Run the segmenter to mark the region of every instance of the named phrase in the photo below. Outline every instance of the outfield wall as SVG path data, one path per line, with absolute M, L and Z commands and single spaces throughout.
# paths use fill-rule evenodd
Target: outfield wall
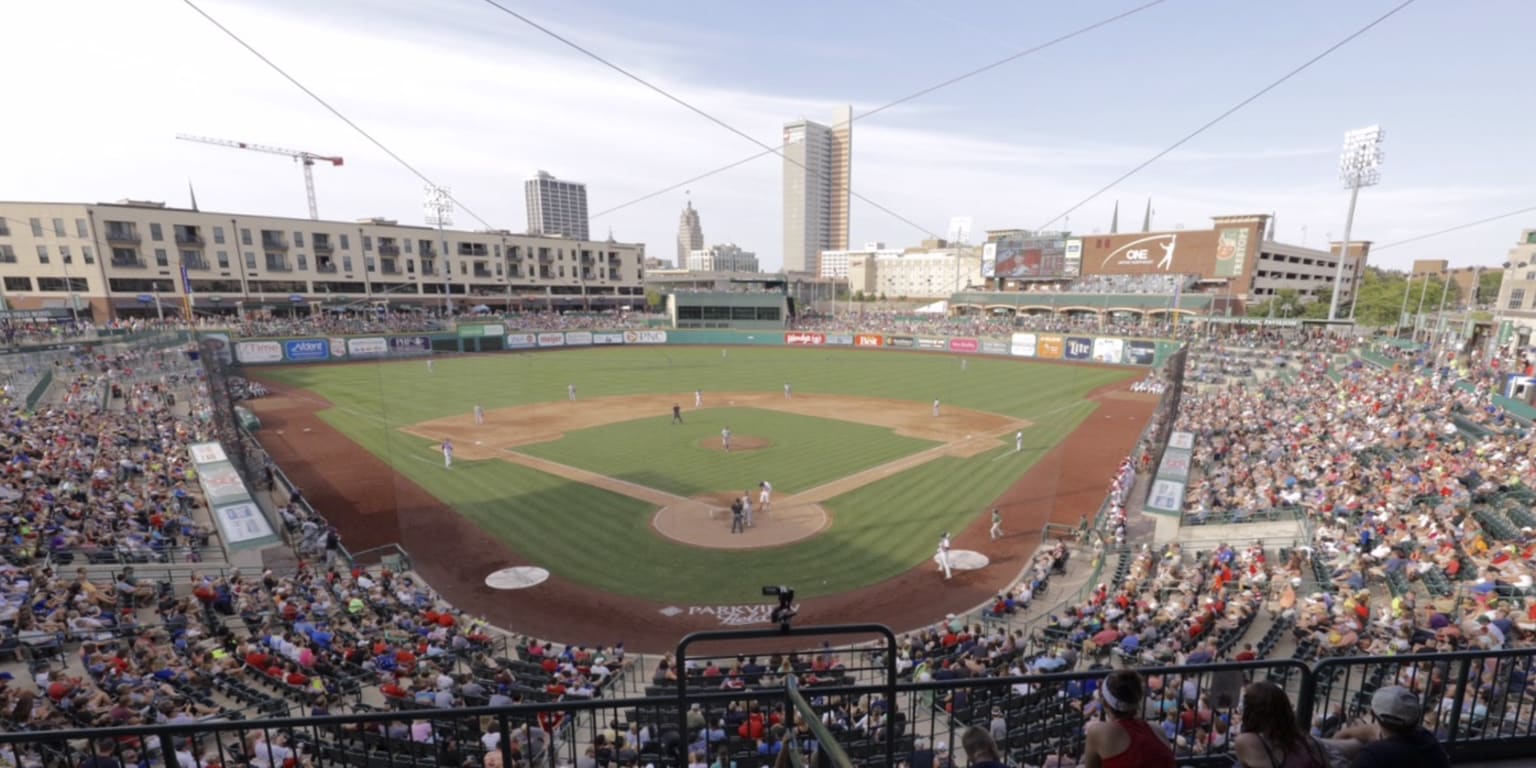
M 745 346 L 818 347 L 941 352 L 950 354 L 1099 363 L 1143 367 L 1157 367 L 1180 347 L 1178 343 L 1163 339 L 1032 332 L 1016 332 L 1008 338 L 950 337 L 873 332 L 845 333 L 790 331 L 720 330 L 673 330 L 549 331 L 512 329 L 496 323 L 463 324 L 453 333 L 241 339 L 232 343 L 234 361 L 244 365 L 315 363 L 411 358 L 440 352 L 447 353 L 542 350 L 602 346 Z

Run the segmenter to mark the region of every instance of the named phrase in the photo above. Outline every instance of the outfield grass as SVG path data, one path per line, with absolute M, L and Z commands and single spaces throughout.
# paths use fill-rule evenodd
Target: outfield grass
M 1096 387 L 1137 376 L 1139 371 L 973 358 L 962 372 L 957 357 L 865 351 L 732 348 L 724 358 L 718 348 L 629 348 L 528 354 L 499 354 L 440 360 L 429 375 L 422 361 L 262 370 L 260 378 L 313 390 L 336 405 L 321 417 L 483 528 L 558 575 L 605 591 L 684 604 L 760 602 L 757 586 L 772 583 L 792 584 L 805 597 L 838 592 L 890 578 L 930 558 L 939 532 L 961 528 L 1094 410 L 1081 397 Z M 1032 420 L 1024 452 L 1014 454 L 1010 445 L 970 459 L 942 458 L 832 499 L 833 527 L 821 535 L 786 547 L 742 552 L 698 549 L 665 540 L 650 529 L 652 505 L 498 460 L 455 463 L 455 472 L 443 473 L 427 441 L 393 429 L 441 416 L 467 413 L 475 403 L 493 408 L 564 399 L 566 384 L 575 382 L 583 397 L 664 392 L 690 403 L 694 388 L 710 392 L 779 391 L 787 380 L 800 393 L 835 393 L 944 403 Z M 651 472 L 650 481 L 627 479 L 676 492 L 718 482 L 692 471 L 642 439 L 634 447 L 587 445 L 586 449 L 609 453 L 592 467 L 609 474 Z M 881 454 L 850 457 L 847 467 L 827 468 L 834 478 L 874 463 L 922 448 L 922 443 L 870 427 L 839 422 L 795 423 L 805 418 L 736 408 L 745 420 L 769 415 L 793 430 L 764 425 L 765 437 L 792 443 L 801 431 L 883 432 L 882 439 L 848 438 Z M 529 453 L 570 455 L 586 437 L 574 432 L 562 441 L 530 448 Z M 665 426 L 665 417 L 628 422 L 636 430 Z M 794 456 L 773 457 L 771 449 L 742 456 L 792 463 Z M 750 435 L 755 429 L 731 413 L 733 432 Z M 814 461 L 782 477 L 804 475 L 814 485 Z M 599 444 L 601 436 L 623 424 L 590 430 Z M 719 433 L 691 410 L 684 417 Z M 743 482 L 761 479 L 755 465 Z

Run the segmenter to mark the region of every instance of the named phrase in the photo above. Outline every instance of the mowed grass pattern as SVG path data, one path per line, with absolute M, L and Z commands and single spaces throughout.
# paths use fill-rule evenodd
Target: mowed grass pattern
M 337 406 L 321 414 L 325 420 L 516 550 L 560 576 L 609 592 L 680 604 L 761 602 L 758 585 L 789 583 L 806 597 L 845 591 L 887 579 L 930 559 L 940 531 L 961 529 L 1094 410 L 1082 395 L 1100 386 L 1140 375 L 1139 371 L 973 358 L 962 372 L 959 357 L 847 350 L 731 349 L 723 356 L 719 348 L 625 348 L 528 354 L 498 354 L 438 360 L 430 375 L 422 361 L 259 370 L 258 378 L 313 390 Z M 812 539 L 776 549 L 738 552 L 699 549 L 669 542 L 650 530 L 651 505 L 501 461 L 457 462 L 453 472 L 444 472 L 431 442 L 396 431 L 396 427 L 470 410 L 475 403 L 493 408 L 564 399 L 566 384 L 575 383 L 582 397 L 671 392 L 689 406 L 695 387 L 704 390 L 707 405 L 712 392 L 779 391 L 787 381 L 800 393 L 823 392 L 944 403 L 1030 419 L 1025 451 L 1014 454 L 1011 444 L 969 459 L 942 458 L 837 497 L 826 504 L 836 518 L 832 529 Z M 652 472 L 672 474 L 677 465 L 655 460 Z M 760 479 L 756 470 L 743 475 L 748 483 Z M 645 417 L 635 427 L 667 419 Z M 870 428 L 824 421 L 833 427 Z
M 694 496 L 712 492 L 740 492 L 765 479 L 773 483 L 776 493 L 795 493 L 936 445 L 928 441 L 898 436 L 884 428 L 757 409 L 725 407 L 686 411 L 683 425 L 672 425 L 670 416 L 641 419 L 568 433 L 560 441 L 524 446 L 519 451 L 683 496 Z M 752 436 L 770 440 L 771 446 L 754 450 L 729 452 L 701 446 L 701 441 L 719 438 L 722 429 L 728 426 L 737 438 Z

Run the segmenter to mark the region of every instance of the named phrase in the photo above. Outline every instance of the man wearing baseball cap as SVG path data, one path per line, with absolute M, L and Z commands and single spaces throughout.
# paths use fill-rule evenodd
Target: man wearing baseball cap
M 1422 727 L 1422 708 L 1418 695 L 1402 686 L 1388 686 L 1377 690 L 1372 697 L 1371 707 L 1380 728 L 1380 738 L 1363 746 L 1353 764 L 1353 768 L 1449 768 L 1450 763 L 1447 755 L 1433 734 Z

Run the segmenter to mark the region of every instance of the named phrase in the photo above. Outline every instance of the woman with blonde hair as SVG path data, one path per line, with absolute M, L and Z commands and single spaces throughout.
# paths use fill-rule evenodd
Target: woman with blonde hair
M 1097 691 L 1107 718 L 1090 723 L 1085 730 L 1083 768 L 1175 768 L 1174 754 L 1160 729 L 1151 728 L 1141 717 L 1146 700 L 1146 683 L 1136 670 L 1118 670 L 1105 677 Z

